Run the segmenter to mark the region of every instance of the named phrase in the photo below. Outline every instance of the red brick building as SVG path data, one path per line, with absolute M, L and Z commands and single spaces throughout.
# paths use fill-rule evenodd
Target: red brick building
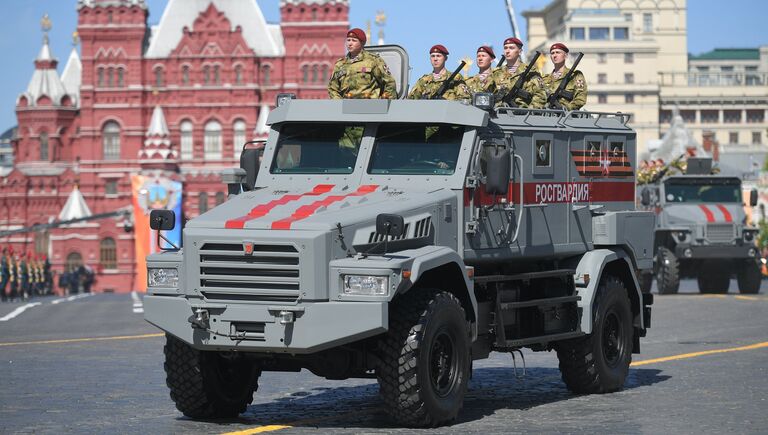
M 344 55 L 344 33 L 348 26 L 349 0 L 281 0 L 279 25 L 267 23 L 255 0 L 169 0 L 158 25 L 150 27 L 147 22 L 149 12 L 144 0 L 77 0 L 80 55 L 73 50 L 60 77 L 56 70 L 57 61 L 50 50 L 46 35 L 28 87 L 17 99 L 18 132 L 12 141 L 15 158 L 13 170 L 0 173 L 0 231 L 56 220 L 76 185 L 92 214 L 117 210 L 132 203 L 131 175 L 163 176 L 183 183 L 182 204 L 184 219 L 192 218 L 224 200 L 226 188 L 219 180 L 219 170 L 237 165 L 242 142 L 266 135 L 266 118 L 279 92 L 294 92 L 301 98 L 326 98 L 326 82 L 336 59 Z M 104 219 L 43 232 L 18 234 L 0 239 L 0 246 L 11 245 L 16 252 L 47 253 L 57 273 L 81 261 L 98 271 L 94 290 L 129 291 L 135 287 L 134 233 L 125 231 L 122 219 Z

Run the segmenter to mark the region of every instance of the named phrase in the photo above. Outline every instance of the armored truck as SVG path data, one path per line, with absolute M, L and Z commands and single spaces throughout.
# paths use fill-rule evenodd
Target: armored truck
M 654 237 L 654 273 L 641 275 L 642 291 L 650 291 L 655 276 L 659 294 L 673 294 L 678 292 L 680 278 L 696 278 L 701 293 L 728 293 L 731 278 L 735 276 L 741 293 L 753 294 L 759 292 L 761 283 L 761 265 L 759 251 L 756 245 L 759 228 L 748 225 L 744 209 L 742 183 L 738 177 L 712 174 L 712 158 L 689 158 L 686 163 L 685 172 L 667 176 L 665 171 L 638 189 L 642 208 L 654 211 L 657 215 Z M 749 193 L 749 203 L 753 206 L 757 204 L 757 191 L 752 189 Z
M 148 288 L 144 303 L 146 319 L 166 332 L 165 369 L 172 399 L 183 415 L 200 419 L 237 416 L 251 403 L 261 372 L 308 370 L 327 379 L 377 378 L 384 407 L 397 423 L 412 427 L 431 427 L 451 422 L 461 410 L 474 362 L 496 352 L 555 351 L 565 386 L 575 393 L 607 393 L 622 389 L 633 356 L 650 326 L 652 295 L 641 293 L 637 272 L 652 269 L 654 213 L 635 210 L 635 135 L 624 114 L 495 108 L 491 94 L 476 94 L 470 104 L 439 100 L 306 100 L 281 98 L 269 118 L 270 132 L 263 150 L 245 150 L 241 167 L 222 174 L 231 194 L 225 203 L 185 223 L 182 247 L 147 256 Z M 149 222 L 158 231 L 173 228 L 171 212 L 154 211 Z

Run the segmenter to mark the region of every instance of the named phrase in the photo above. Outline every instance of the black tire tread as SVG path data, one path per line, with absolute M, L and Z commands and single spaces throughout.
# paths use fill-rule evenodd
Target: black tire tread
M 237 401 L 223 400 L 214 393 L 205 378 L 205 368 L 206 360 L 204 352 L 195 349 L 173 336 L 166 334 L 167 341 L 164 348 L 165 360 L 164 367 L 166 374 L 166 383 L 170 390 L 170 395 L 178 410 L 188 417 L 196 419 L 223 418 L 235 417 L 244 412 L 253 399 L 253 393 L 258 387 L 258 373 L 255 377 L 250 394 L 247 394 L 245 399 Z
M 424 331 L 429 318 L 428 313 L 440 309 L 446 305 L 457 305 L 464 316 L 464 311 L 458 299 L 450 293 L 433 289 L 413 289 L 402 297 L 390 311 L 389 324 L 389 331 L 379 343 L 381 361 L 377 374 L 380 387 L 380 395 L 384 403 L 386 411 L 400 424 L 412 427 L 435 427 L 454 419 L 456 414 L 447 419 L 438 420 L 429 414 L 424 402 L 420 397 L 420 387 L 417 377 L 418 368 L 416 359 L 421 346 Z
M 660 273 L 656 273 L 658 292 L 661 294 L 678 294 L 680 277 L 679 274 L 679 261 L 672 251 L 665 247 L 660 247 L 658 252 L 657 261 L 658 263 L 656 267 L 659 268 Z M 665 260 L 669 260 L 669 264 L 667 266 Z
M 568 389 L 577 394 L 600 394 L 613 392 L 622 389 L 623 385 L 610 385 L 601 378 L 594 350 L 599 344 L 592 343 L 600 337 L 593 325 L 593 332 L 587 336 L 565 341 L 557 344 L 556 348 L 562 379 Z M 625 300 L 626 307 L 630 305 L 626 289 L 618 278 L 611 276 L 606 276 L 598 289 L 595 301 L 599 304 L 603 303 L 607 292 L 613 292 Z M 630 352 L 627 368 L 632 359 Z M 597 320 L 596 313 L 593 322 Z
M 745 294 L 757 294 L 760 290 L 762 281 L 761 262 L 758 260 L 746 260 L 741 266 L 737 274 L 737 282 L 740 293 Z

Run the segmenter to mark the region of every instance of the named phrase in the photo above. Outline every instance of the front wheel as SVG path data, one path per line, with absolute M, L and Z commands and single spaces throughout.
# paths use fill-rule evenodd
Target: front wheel
M 464 311 L 458 299 L 450 293 L 437 290 L 414 288 L 395 302 L 391 309 L 389 330 L 380 343 L 381 364 L 377 371 L 380 393 L 388 413 L 400 424 L 415 427 L 433 427 L 452 421 L 461 409 L 470 374 L 470 333 Z
M 741 264 L 737 272 L 737 280 L 739 291 L 743 294 L 757 294 L 760 290 L 762 277 L 761 274 L 762 263 L 758 260 L 747 260 Z
M 658 251 L 655 264 L 657 285 L 659 294 L 677 294 L 679 287 L 679 261 L 672 251 L 662 246 Z
M 616 277 L 606 276 L 599 286 L 595 301 L 592 333 L 587 336 L 559 343 L 555 346 L 562 378 L 569 390 L 575 393 L 582 394 L 607 393 L 620 390 L 623 386 L 628 373 L 631 356 L 633 340 L 632 314 L 627 291 L 622 282 Z
M 258 387 L 258 378 L 261 372 L 255 364 L 237 355 L 230 355 L 217 352 L 199 351 L 173 336 L 166 334 L 167 341 L 164 350 L 166 360 L 164 366 L 166 373 L 166 382 L 170 390 L 170 394 L 178 410 L 188 417 L 198 419 L 235 417 L 246 410 L 247 405 L 252 402 L 254 393 Z

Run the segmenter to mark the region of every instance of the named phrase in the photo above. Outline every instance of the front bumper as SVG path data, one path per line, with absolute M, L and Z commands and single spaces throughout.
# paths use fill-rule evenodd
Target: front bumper
M 230 350 L 301 354 L 313 353 L 379 334 L 388 330 L 388 302 L 323 302 L 284 306 L 233 304 L 213 304 L 197 299 L 188 299 L 183 296 L 159 296 L 147 295 L 144 299 L 145 320 L 200 350 Z M 194 327 L 192 321 L 199 309 L 206 310 L 207 328 Z M 281 324 L 279 314 L 286 310 L 294 313 L 292 323 Z
M 675 254 L 679 260 L 692 259 L 743 259 L 758 258 L 759 254 L 756 247 L 752 245 L 701 245 L 697 246 L 693 245 L 677 245 L 675 248 Z M 754 250 L 755 255 L 750 255 L 750 249 Z M 690 255 L 685 255 L 687 249 L 690 249 Z

